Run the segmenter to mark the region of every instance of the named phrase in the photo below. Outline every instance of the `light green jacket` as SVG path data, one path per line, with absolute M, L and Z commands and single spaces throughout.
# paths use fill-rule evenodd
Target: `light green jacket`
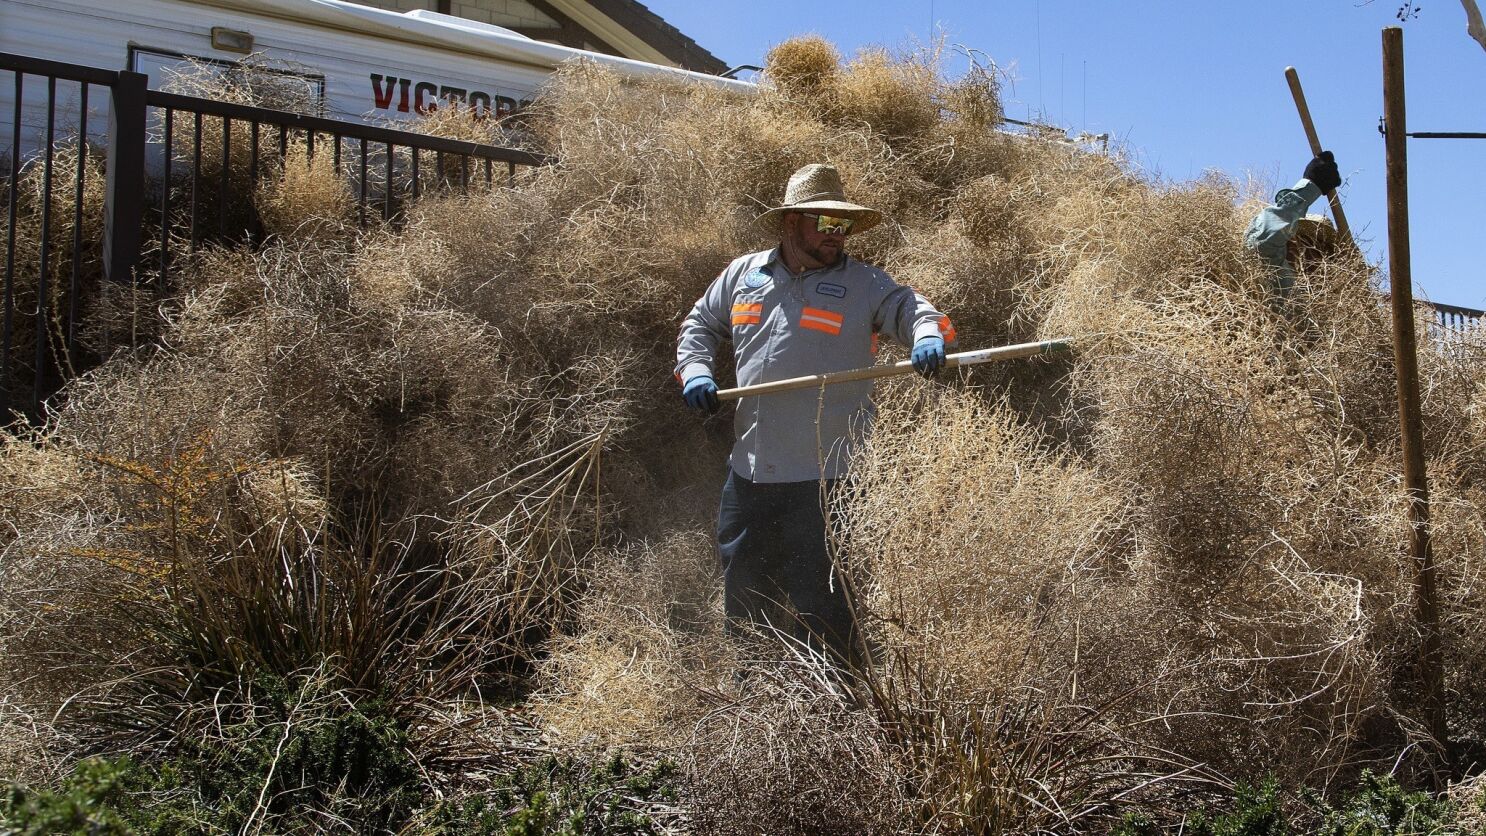
M 1274 203 L 1260 211 L 1250 223 L 1245 236 L 1245 245 L 1257 253 L 1274 271 L 1276 291 L 1282 296 L 1288 296 L 1294 284 L 1294 275 L 1287 261 L 1287 246 L 1307 208 L 1322 195 L 1321 189 L 1303 177 L 1293 188 L 1280 190 L 1275 196 Z

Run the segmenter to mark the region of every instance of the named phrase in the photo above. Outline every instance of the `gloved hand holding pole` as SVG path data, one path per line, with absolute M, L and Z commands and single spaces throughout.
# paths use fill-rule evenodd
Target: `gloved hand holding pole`
M 735 400 L 740 398 L 870 379 L 915 373 L 912 360 L 849 370 L 793 378 L 718 391 L 716 396 L 719 401 Z M 949 354 L 943 368 L 952 368 L 1063 352 L 1071 349 L 1071 339 L 1059 339 Z
M 1323 153 L 1323 148 L 1314 125 L 1296 69 L 1292 67 L 1287 67 L 1285 73 L 1302 125 L 1307 137 L 1313 157 L 1320 157 Z M 1358 249 L 1353 239 L 1337 192 L 1333 189 L 1322 188 L 1327 195 L 1339 235 L 1354 250 Z

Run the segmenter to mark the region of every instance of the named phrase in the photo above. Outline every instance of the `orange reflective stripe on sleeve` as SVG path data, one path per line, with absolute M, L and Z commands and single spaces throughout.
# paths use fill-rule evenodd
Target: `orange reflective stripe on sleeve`
M 763 305 L 759 303 L 735 303 L 732 307 L 732 326 L 752 324 L 760 324 Z
M 954 342 L 957 338 L 957 333 L 949 317 L 944 315 L 938 324 L 939 331 L 946 342 Z
M 801 327 L 835 335 L 839 335 L 844 319 L 842 315 L 825 310 L 809 307 L 804 307 L 802 312 L 800 324 Z

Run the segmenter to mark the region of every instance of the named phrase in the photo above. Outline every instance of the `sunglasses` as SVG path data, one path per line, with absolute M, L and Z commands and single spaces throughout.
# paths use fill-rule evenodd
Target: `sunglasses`
M 816 220 L 816 229 L 818 233 L 827 234 L 849 234 L 854 223 L 854 219 L 837 217 L 821 214 L 805 213 L 800 214 L 806 218 L 810 218 Z

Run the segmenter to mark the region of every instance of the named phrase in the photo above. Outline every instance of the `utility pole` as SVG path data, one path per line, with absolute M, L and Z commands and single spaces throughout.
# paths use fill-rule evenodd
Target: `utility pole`
M 1414 564 L 1416 618 L 1422 638 L 1419 660 L 1423 721 L 1441 754 L 1447 745 L 1444 696 L 1443 662 L 1435 571 L 1430 538 L 1430 518 L 1420 400 L 1409 244 L 1403 33 L 1400 27 L 1386 27 L 1382 34 L 1383 53 L 1389 267 L 1396 375 L 1400 415 L 1405 487 L 1407 493 L 1410 555 Z

